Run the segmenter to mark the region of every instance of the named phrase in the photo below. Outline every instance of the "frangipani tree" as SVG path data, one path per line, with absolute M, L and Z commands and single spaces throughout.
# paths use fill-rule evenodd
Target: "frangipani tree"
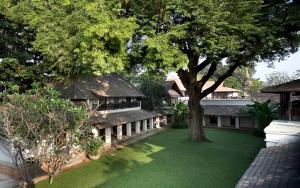
M 88 122 L 92 112 L 88 112 L 86 108 L 75 106 L 71 101 L 59 98 L 59 93 L 51 88 L 44 89 L 39 89 L 29 93 L 12 95 L 8 96 L 8 100 L 4 96 L 4 101 L 0 109 L 0 138 L 10 143 L 13 149 L 12 152 L 16 165 L 23 180 L 27 182 L 28 187 L 33 186 L 32 180 L 39 172 L 41 168 L 48 174 L 52 183 L 53 178 L 61 172 L 64 166 L 86 147 L 86 143 L 92 141 L 93 137 L 91 137 L 91 127 Z M 84 138 L 82 135 L 86 135 Z

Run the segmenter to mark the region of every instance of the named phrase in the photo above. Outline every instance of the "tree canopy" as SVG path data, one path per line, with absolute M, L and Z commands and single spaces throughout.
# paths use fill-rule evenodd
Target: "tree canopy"
M 245 66 L 252 66 L 256 63 L 262 61 L 268 61 L 281 60 L 288 55 L 297 51 L 299 46 L 300 38 L 300 16 L 299 11 L 300 5 L 299 1 L 279 0 L 245 0 L 241 1 L 221 0 L 202 0 L 198 1 L 192 0 L 171 0 L 165 1 L 161 0 L 155 1 L 154 11 L 140 11 L 146 9 L 150 4 L 143 0 L 137 0 L 135 1 L 124 1 L 124 5 L 127 9 L 128 15 L 132 14 L 141 19 L 139 26 L 143 29 L 138 30 L 137 36 L 132 49 L 138 52 L 131 54 L 134 63 L 140 63 L 148 69 L 165 70 L 176 70 L 180 78 L 187 90 L 189 97 L 190 121 L 191 127 L 190 135 L 193 140 L 201 140 L 205 139 L 202 129 L 202 119 L 203 111 L 199 105 L 199 101 L 218 87 L 226 78 L 230 77 L 237 68 Z M 218 73 L 218 66 L 225 62 L 227 69 L 221 74 L 217 76 L 215 84 L 202 91 L 204 84 Z M 199 79 L 197 75 L 201 72 L 203 76 Z
M 29 88 L 33 82 L 37 82 L 42 81 L 44 72 L 43 67 L 40 63 L 41 57 L 38 52 L 34 51 L 30 43 L 34 40 L 35 36 L 34 32 L 24 25 L 20 23 L 16 23 L 9 20 L 0 12 L 0 73 L 1 71 L 0 80 L 0 91 L 5 90 L 14 92 L 16 91 L 20 91 L 22 92 Z
M 47 64 L 51 68 L 52 74 L 58 78 L 63 79 L 86 72 L 101 73 L 111 72 L 123 69 L 124 66 L 123 61 L 126 55 L 126 43 L 130 38 L 136 26 L 134 18 L 125 18 L 120 15 L 121 9 L 121 4 L 116 1 L 94 0 L 71 1 L 67 0 L 57 1 L 31 1 L 23 0 L 17 1 L 7 0 L 3 0 L 0 6 L 0 10 L 4 13 L 7 18 L 17 23 L 24 23 L 31 29 L 35 31 L 35 39 L 32 43 L 34 49 L 40 52 L 43 57 L 43 63 Z
M 297 79 L 300 79 L 300 70 L 296 70 L 292 75 L 290 75 L 286 72 L 276 71 L 272 73 L 266 75 L 266 80 L 265 85 L 267 86 L 271 86 L 276 85 L 287 82 Z

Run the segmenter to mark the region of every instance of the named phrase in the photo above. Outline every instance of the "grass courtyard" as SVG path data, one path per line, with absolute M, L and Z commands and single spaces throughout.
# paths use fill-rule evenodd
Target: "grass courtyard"
M 233 188 L 237 182 L 254 158 L 261 147 L 264 147 L 263 139 L 246 134 L 219 130 L 206 129 L 206 133 L 208 137 L 212 142 L 200 143 L 195 143 L 187 140 L 187 130 L 182 130 L 170 129 L 132 145 L 126 147 L 121 150 L 116 151 L 86 165 L 64 173 L 56 178 L 53 184 L 49 185 L 47 181 L 41 182 L 35 186 L 39 188 L 69 188 L 141 188 L 155 188 L 159 187 L 166 188 L 208 188 L 212 187 L 217 188 Z

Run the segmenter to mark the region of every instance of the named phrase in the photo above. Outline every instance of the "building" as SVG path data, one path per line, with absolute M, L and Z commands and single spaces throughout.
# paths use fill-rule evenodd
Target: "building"
M 267 147 L 280 145 L 292 143 L 296 142 L 300 142 L 300 79 L 285 83 L 265 88 L 260 91 L 263 93 L 274 93 L 280 95 L 279 120 L 273 120 L 270 125 L 266 127 L 264 131 L 266 135 L 265 139 Z
M 188 99 L 188 95 L 185 88 L 182 83 L 178 76 L 174 74 L 172 74 L 167 77 L 164 85 L 167 90 L 170 97 L 170 104 L 176 104 L 181 101 L 187 103 Z M 222 82 L 213 93 L 211 93 L 204 98 L 207 99 L 235 99 L 242 98 L 238 95 L 242 92 L 241 91 L 233 88 L 225 87 L 223 82 Z M 208 80 L 203 87 L 203 91 L 204 90 L 212 86 L 215 82 L 211 80 Z
M 185 94 L 185 90 L 180 90 L 179 85 L 177 83 L 179 82 L 177 82 L 173 80 L 174 81 L 165 81 L 164 86 L 166 89 L 168 93 L 169 97 L 169 101 L 166 101 L 168 105 L 169 104 L 177 104 L 182 101 L 184 101 L 186 97 Z
M 239 96 L 241 91 L 233 88 L 225 87 L 222 82 L 218 88 L 212 93 L 203 99 L 202 99 L 200 103 L 204 110 L 203 125 L 207 127 L 225 128 L 242 129 L 249 129 L 257 127 L 257 122 L 251 117 L 246 113 L 248 105 L 254 103 L 249 99 L 243 99 Z M 172 74 L 166 79 L 165 85 L 171 98 L 171 104 L 177 104 L 180 100 L 186 104 L 188 103 L 188 98 L 186 90 L 177 75 Z M 212 86 L 215 82 L 210 80 L 205 83 L 203 87 L 203 91 L 204 90 Z
M 255 128 L 257 125 L 254 119 L 246 113 L 248 107 L 246 106 L 253 103 L 251 100 L 243 99 L 203 99 L 200 103 L 204 110 L 203 125 L 206 127 L 227 128 L 236 129 L 248 129 Z
M 141 109 L 141 98 L 145 96 L 136 88 L 122 79 L 119 75 L 113 73 L 103 76 L 82 76 L 74 80 L 69 86 L 57 85 L 56 87 L 61 93 L 61 97 L 68 99 L 79 105 L 87 105 L 90 109 L 95 110 L 95 112 L 91 119 L 93 126 L 94 124 L 93 134 L 97 137 L 101 137 L 104 141 L 106 146 L 110 146 L 112 143 L 116 143 L 123 141 L 136 135 L 161 126 L 165 125 L 166 117 L 158 114 Z
M 177 75 L 171 75 L 165 79 L 167 80 L 165 81 L 164 86 L 168 92 L 170 99 L 171 100 L 166 102 L 169 104 L 178 104 L 179 102 L 183 102 L 187 100 L 188 100 L 188 95 L 187 97 L 186 89 L 183 85 L 181 81 Z
M 217 88 L 216 90 L 205 97 L 207 99 L 235 99 L 240 98 L 239 95 L 239 93 L 242 91 L 232 88 L 226 87 L 224 86 L 224 82 L 222 82 Z M 210 80 L 208 81 L 207 81 L 203 87 L 203 91 L 204 90 L 212 86 L 215 82 Z
M 299 106 L 300 96 L 300 79 L 293 81 L 265 88 L 260 91 L 263 93 L 280 95 L 280 107 L 279 120 L 274 120 L 264 129 L 265 135 L 266 148 L 261 149 L 256 158 L 249 167 L 248 169 L 241 178 L 235 188 L 247 188 L 270 187 L 299 187 L 300 183 L 300 167 L 299 163 L 300 145 L 300 125 L 299 112 L 300 104 Z

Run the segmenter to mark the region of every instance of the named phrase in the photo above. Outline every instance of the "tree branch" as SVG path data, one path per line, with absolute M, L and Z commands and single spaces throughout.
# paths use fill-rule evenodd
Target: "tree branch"
M 181 81 L 184 86 L 184 87 L 188 89 L 190 81 L 189 79 L 188 72 L 186 70 L 180 69 L 177 71 L 177 73 Z
M 204 69 L 204 68 L 210 64 L 210 61 L 207 59 L 201 63 L 194 69 L 196 73 L 197 72 L 198 73 L 199 72 Z
M 233 72 L 240 66 L 242 65 L 242 62 L 237 62 L 230 66 L 230 67 L 223 75 L 219 77 L 217 81 L 210 87 L 206 89 L 202 92 L 201 91 L 200 97 L 201 99 L 208 95 L 208 94 L 213 92 L 225 79 L 231 76 L 232 76 Z
M 218 63 L 215 62 L 211 63 L 211 65 L 206 75 L 203 76 L 201 80 L 197 82 L 197 86 L 201 91 L 202 89 L 202 88 L 204 85 L 215 72 L 217 68 L 217 64 Z

